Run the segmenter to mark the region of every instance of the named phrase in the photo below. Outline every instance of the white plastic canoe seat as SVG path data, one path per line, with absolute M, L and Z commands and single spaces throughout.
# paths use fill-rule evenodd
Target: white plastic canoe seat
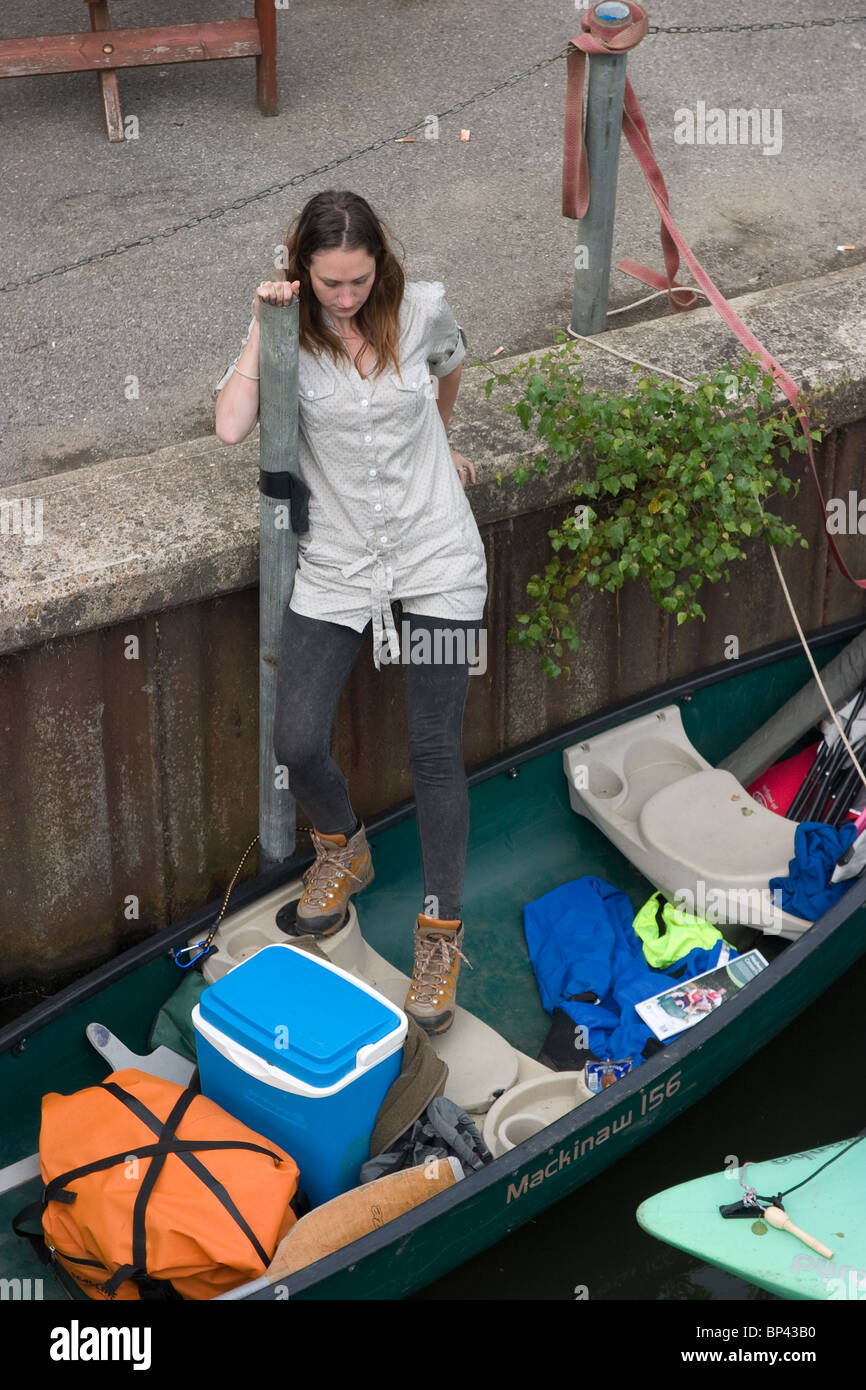
M 688 876 L 727 886 L 767 887 L 771 877 L 787 875 L 789 862 L 794 856 L 795 823 L 759 805 L 727 770 L 714 769 L 693 774 L 656 792 L 644 805 L 639 818 L 640 832 L 649 851 L 679 862 Z
M 629 791 L 627 804 L 622 806 L 620 813 L 627 819 L 636 819 L 647 799 L 662 789 L 694 774 L 701 766 L 700 762 L 680 746 L 662 738 L 647 738 L 626 751 L 623 761 L 623 771 Z
M 483 1138 L 494 1157 L 498 1157 L 534 1135 L 593 1096 L 586 1085 L 584 1070 L 553 1072 L 523 1080 L 497 1099 L 485 1117 L 483 1127 Z
M 716 922 L 756 927 L 795 940 L 812 924 L 787 912 L 773 902 L 768 879 L 786 876 L 794 851 L 795 822 L 780 817 L 755 802 L 729 772 L 715 769 L 690 742 L 683 727 L 678 705 L 669 705 L 564 749 L 563 762 L 572 810 L 590 819 L 644 876 L 671 900 Z
M 711 766 L 690 743 L 683 728 L 679 708 L 673 705 L 604 732 L 587 741 L 564 750 L 564 762 L 572 808 L 594 820 L 603 828 L 608 821 L 633 828 L 648 797 L 670 784 Z

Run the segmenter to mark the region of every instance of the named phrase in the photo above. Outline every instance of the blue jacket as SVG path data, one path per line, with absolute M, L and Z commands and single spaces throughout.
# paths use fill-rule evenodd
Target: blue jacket
M 837 829 L 825 823 L 799 823 L 796 830 L 794 846 L 795 858 L 789 862 L 789 876 L 771 878 L 768 883 L 771 890 L 780 889 L 783 909 L 809 920 L 816 920 L 840 899 L 857 879 L 853 878 L 833 884 L 831 880 L 836 862 L 858 836 L 853 821 L 849 821 Z
M 524 924 L 529 953 L 545 1009 L 551 1013 L 558 1007 L 588 1030 L 589 1048 L 598 1058 L 619 1060 L 631 1056 L 637 1065 L 647 1041 L 655 1036 L 635 1012 L 634 1005 L 656 994 L 673 984 L 715 967 L 725 943 L 720 941 L 710 950 L 696 949 L 665 971 L 650 969 L 644 958 L 642 944 L 632 925 L 635 913 L 628 896 L 600 878 L 587 876 L 563 884 L 524 906 Z M 598 1003 L 576 1001 L 573 996 L 589 992 L 598 998 Z

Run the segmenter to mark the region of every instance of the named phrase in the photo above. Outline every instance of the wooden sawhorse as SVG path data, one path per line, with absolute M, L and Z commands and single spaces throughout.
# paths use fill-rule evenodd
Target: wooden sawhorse
M 90 7 L 91 31 L 0 40 L 0 78 L 75 71 L 97 70 L 108 140 L 123 141 L 124 133 L 116 68 L 254 56 L 256 60 L 256 92 L 259 109 L 265 116 L 279 115 L 276 60 L 276 0 L 255 0 L 253 17 L 193 24 L 142 28 L 111 29 L 107 0 L 84 0 Z

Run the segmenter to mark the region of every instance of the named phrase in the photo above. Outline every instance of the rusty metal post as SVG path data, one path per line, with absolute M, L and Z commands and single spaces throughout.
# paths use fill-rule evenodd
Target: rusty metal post
M 626 73 L 626 55 L 588 54 L 585 139 L 590 188 L 590 200 L 585 217 L 580 220 L 575 257 L 571 327 L 573 332 L 587 336 L 606 331 L 607 312 L 622 115 Z M 589 12 L 613 34 L 630 22 L 631 14 L 627 5 L 617 0 L 603 0 Z

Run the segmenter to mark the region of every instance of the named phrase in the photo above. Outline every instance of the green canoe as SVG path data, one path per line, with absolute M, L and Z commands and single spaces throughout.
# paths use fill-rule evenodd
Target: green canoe
M 643 1202 L 636 1213 L 640 1226 L 651 1235 L 785 1299 L 834 1300 L 866 1300 L 866 1142 L 842 1141 L 805 1152 L 733 1168 L 669 1188 Z M 793 1234 L 769 1227 L 757 1209 L 747 1218 L 725 1218 L 718 1209 L 740 1201 L 744 1184 L 763 1197 L 773 1197 L 806 1182 L 784 1199 L 784 1211 L 793 1223 L 832 1252 L 829 1259 L 814 1251 Z
M 866 951 L 866 879 L 860 879 L 834 907 L 794 941 L 766 938 L 767 969 L 730 1000 L 624 1077 L 413 1210 L 277 1284 L 258 1281 L 227 1296 L 249 1300 L 402 1298 L 449 1272 L 594 1178 L 713 1090 L 812 1003 Z M 523 929 L 523 905 L 571 879 L 593 874 L 626 892 L 637 912 L 653 887 L 591 822 L 571 810 L 562 750 L 629 720 L 677 703 L 688 739 L 714 765 L 750 736 L 811 678 L 799 643 L 787 642 L 656 689 L 520 747 L 470 773 L 471 825 L 464 902 L 466 949 L 474 969 L 461 973 L 460 1004 L 529 1058 L 536 1058 L 550 1027 L 529 961 Z M 207 931 L 222 904 L 217 900 L 89 974 L 0 1030 L 0 1092 L 3 1098 L 0 1171 L 25 1160 L 38 1148 L 41 1097 L 50 1090 L 68 1094 L 103 1080 L 108 1069 L 84 1036 L 94 1019 L 117 1033 L 134 1052 L 147 1053 L 153 1018 L 178 985 L 179 973 L 169 952 Z M 410 801 L 366 821 L 377 877 L 358 900 L 358 918 L 369 946 L 403 973 L 411 973 L 411 926 L 422 898 L 414 804 Z M 40 1195 L 38 1177 L 0 1192 L 0 1280 L 43 1279 L 45 1299 L 70 1296 L 9 1225 L 16 1212 Z M 225 921 L 269 898 L 268 911 L 311 860 L 308 854 L 235 886 Z M 858 620 L 811 637 L 819 666 L 827 663 L 864 625 Z

